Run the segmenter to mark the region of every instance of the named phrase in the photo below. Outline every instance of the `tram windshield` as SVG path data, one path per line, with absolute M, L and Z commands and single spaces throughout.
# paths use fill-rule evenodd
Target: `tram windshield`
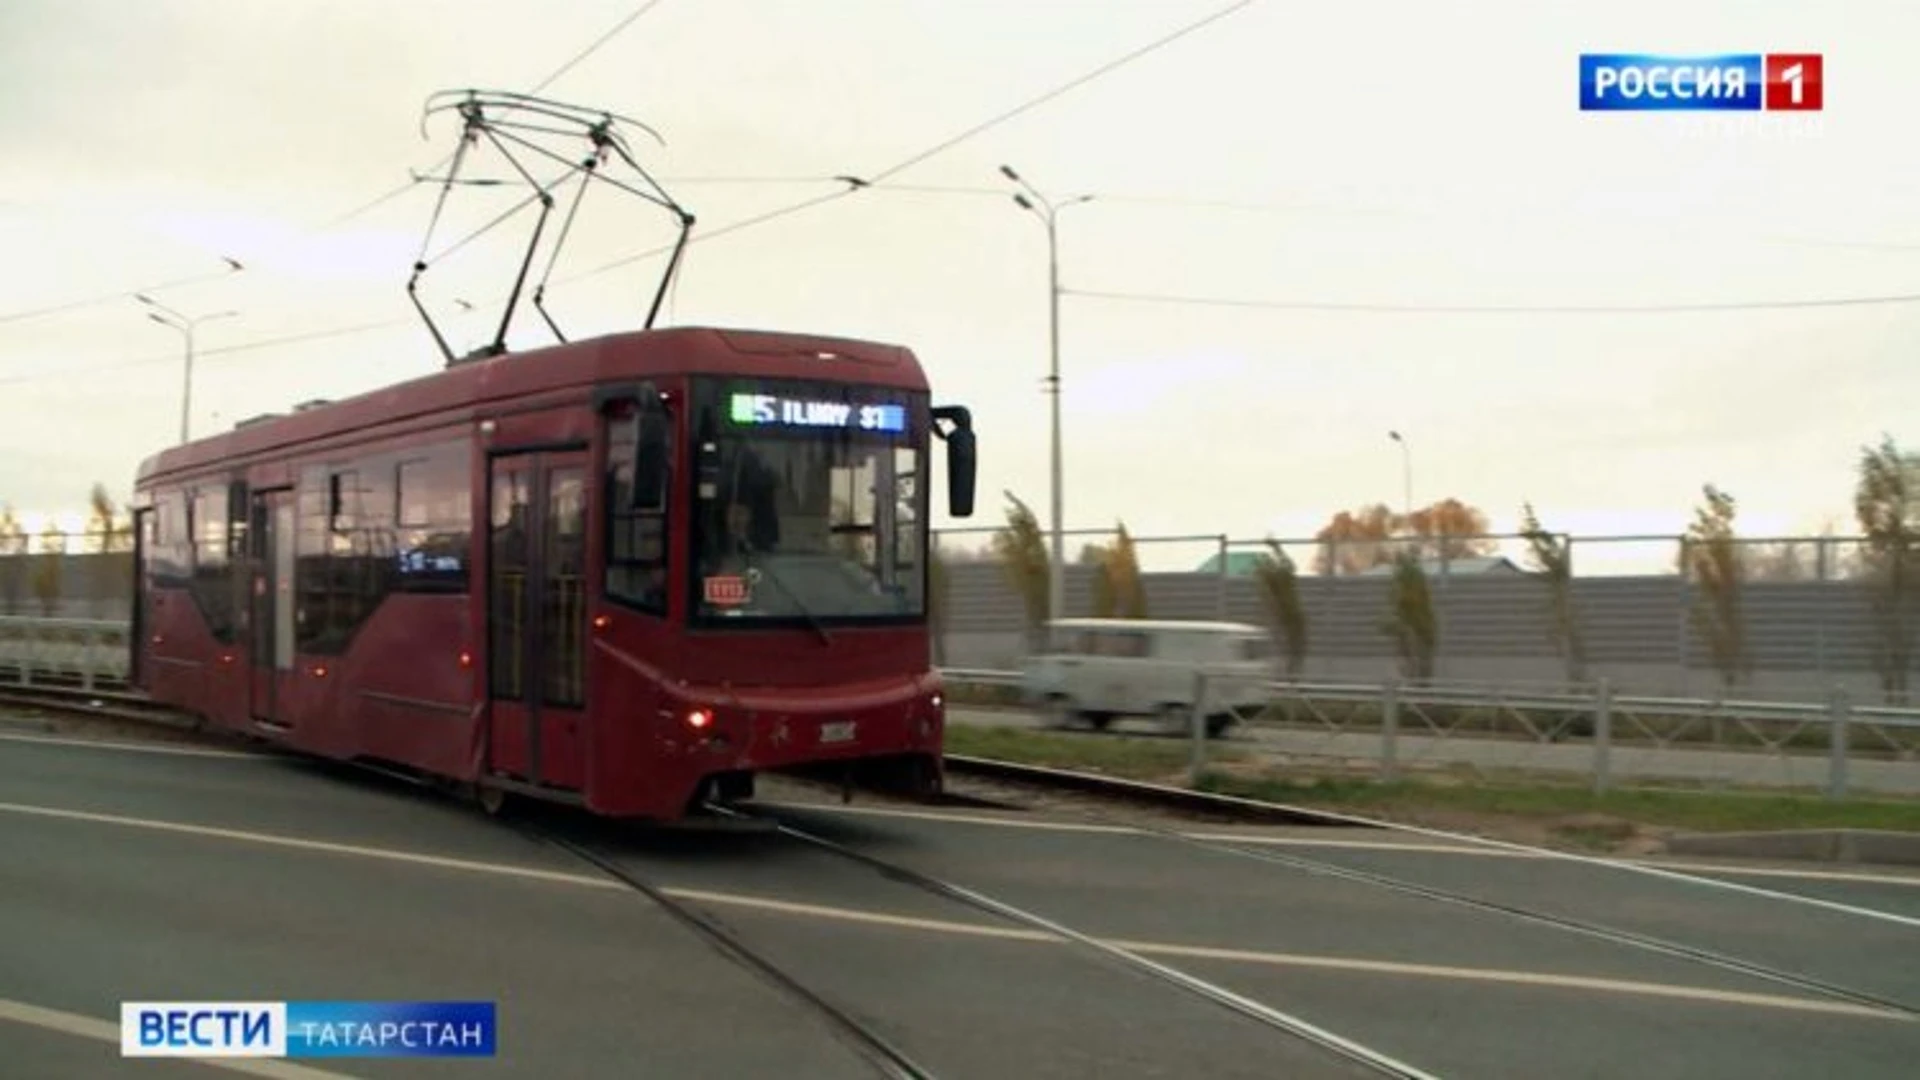
M 708 380 L 696 387 L 693 430 L 692 614 L 697 621 L 726 623 L 772 620 L 835 622 L 912 619 L 924 616 L 924 400 L 908 392 L 825 383 L 760 380 Z

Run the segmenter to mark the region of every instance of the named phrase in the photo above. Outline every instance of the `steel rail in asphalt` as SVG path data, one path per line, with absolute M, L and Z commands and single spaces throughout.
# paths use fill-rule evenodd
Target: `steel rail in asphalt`
M 835 1004 L 690 905 L 671 897 L 660 887 L 628 871 L 586 845 L 533 825 L 518 822 L 514 824 L 523 834 L 568 853 L 646 897 L 736 962 L 760 975 L 824 1017 L 887 1075 L 907 1080 L 933 1080 L 935 1074 L 919 1064 L 874 1029 Z
M 1307 824 L 1332 825 L 1377 829 L 1526 855 L 1618 870 L 1688 884 L 1823 909 L 1920 930 L 1920 918 L 1847 903 L 1738 883 L 1630 861 L 1581 854 L 1463 833 L 1320 809 L 1154 784 L 1120 778 L 969 756 L 947 755 L 944 760 L 948 771 L 1044 787 L 1063 788 L 1155 805 L 1286 820 Z
M 1116 945 L 1082 933 L 1053 920 L 964 887 L 810 833 L 781 820 L 722 806 L 711 806 L 714 812 L 744 820 L 771 822 L 780 833 L 879 871 L 890 879 L 908 883 L 939 896 L 1093 949 L 1162 981 L 1385 1075 L 1410 1080 L 1435 1080 L 1432 1074 L 1312 1023 Z

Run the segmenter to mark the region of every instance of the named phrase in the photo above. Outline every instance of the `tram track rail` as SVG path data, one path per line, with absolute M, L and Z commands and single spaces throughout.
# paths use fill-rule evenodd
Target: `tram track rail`
M 946 771 L 1042 792 L 1071 790 L 1114 802 L 1259 822 L 1361 828 L 1527 856 L 1603 868 L 1769 900 L 1802 905 L 1920 930 L 1920 918 L 1789 892 L 1725 880 L 1639 862 L 1508 841 L 1467 833 L 1308 807 L 1269 802 L 1100 775 L 984 758 L 947 756 Z M 1133 822 L 1123 822 L 1123 827 L 1138 828 Z
M 154 702 L 141 695 L 122 690 L 90 689 L 75 685 L 34 683 L 25 685 L 0 683 L 0 706 L 50 712 L 66 716 L 120 721 L 186 731 L 199 729 L 199 722 L 174 708 Z
M 1553 914 L 1426 885 L 1385 874 L 1348 867 L 1309 857 L 1252 849 L 1225 841 L 1197 839 L 1171 830 L 1137 825 L 1131 826 L 1145 834 L 1188 847 L 1250 859 L 1318 875 L 1361 884 L 1479 912 L 1501 916 L 1766 981 L 1815 994 L 1920 1020 L 1920 1008 L 1894 999 L 1857 990 L 1716 951 L 1571 917 Z
M 807 831 L 777 817 L 721 806 L 710 806 L 712 812 L 740 820 L 770 823 L 780 834 L 870 868 L 888 878 L 1008 922 L 1087 948 L 1163 983 L 1218 1005 L 1382 1075 L 1410 1080 L 1435 1080 L 1432 1074 L 1330 1030 L 1118 945 L 1078 931 L 1060 922 L 946 880 Z
M 1195 837 L 1175 829 L 1088 812 L 1088 818 L 1188 848 L 1257 861 L 1529 923 L 1754 978 L 1920 1021 L 1920 1006 L 1841 985 L 1725 953 L 1578 918 L 1546 912 L 1301 855 L 1257 849 L 1222 839 Z M 948 770 L 1048 790 L 1062 787 L 1119 801 L 1179 810 L 1201 810 L 1219 814 L 1246 807 L 1250 818 L 1377 829 L 1640 872 L 1683 883 L 1697 884 L 1920 928 L 1919 918 L 1624 862 L 1315 809 L 1265 803 L 1102 776 L 975 758 L 948 758 Z
M 845 1040 L 887 1076 L 905 1080 L 934 1080 L 935 1075 L 876 1029 L 833 1001 L 692 904 L 673 897 L 664 887 L 624 867 L 589 844 L 544 827 L 523 822 L 513 822 L 515 828 L 530 839 L 565 852 L 647 899 L 730 959 L 766 980 L 827 1021 Z
M 1173 829 L 1129 820 L 1107 822 L 1173 844 L 1332 878 L 1529 923 L 1754 978 L 1920 1021 L 1920 1006 L 1721 952 L 1300 855 L 1255 849 L 1216 838 L 1196 838 Z M 767 811 L 710 805 L 716 815 L 765 824 L 786 837 L 849 860 L 944 899 L 1103 954 L 1157 979 L 1388 1076 L 1425 1077 L 1429 1074 L 1316 1025 L 1030 911 L 807 830 Z M 1345 814 L 979 758 L 948 757 L 948 771 L 1044 790 L 1067 789 L 1120 802 L 1267 823 L 1331 825 L 1403 832 L 1647 872 L 1669 878 L 1920 925 L 1920 920 L 1672 871 Z M 514 826 L 537 841 L 558 848 L 646 897 L 740 964 L 760 974 L 822 1016 L 890 1077 L 934 1076 L 882 1036 L 744 942 L 723 925 L 580 840 L 515 821 Z M 0 704 L 182 730 L 198 729 L 198 721 L 130 693 L 38 684 L 0 687 Z M 369 773 L 420 783 L 419 779 L 364 763 L 352 764 Z

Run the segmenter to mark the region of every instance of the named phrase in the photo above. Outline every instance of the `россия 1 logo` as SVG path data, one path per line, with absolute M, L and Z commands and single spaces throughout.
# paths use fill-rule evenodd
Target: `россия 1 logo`
M 1823 109 L 1823 54 L 1776 53 L 1681 57 L 1634 54 L 1583 54 L 1580 58 L 1580 109 L 1584 111 L 1819 111 Z

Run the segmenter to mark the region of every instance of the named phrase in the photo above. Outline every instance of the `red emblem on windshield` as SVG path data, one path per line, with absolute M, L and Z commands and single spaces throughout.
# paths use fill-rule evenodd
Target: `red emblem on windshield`
M 704 579 L 704 598 L 707 603 L 715 605 L 740 605 L 746 603 L 749 597 L 747 584 L 744 578 L 737 576 L 712 576 Z

